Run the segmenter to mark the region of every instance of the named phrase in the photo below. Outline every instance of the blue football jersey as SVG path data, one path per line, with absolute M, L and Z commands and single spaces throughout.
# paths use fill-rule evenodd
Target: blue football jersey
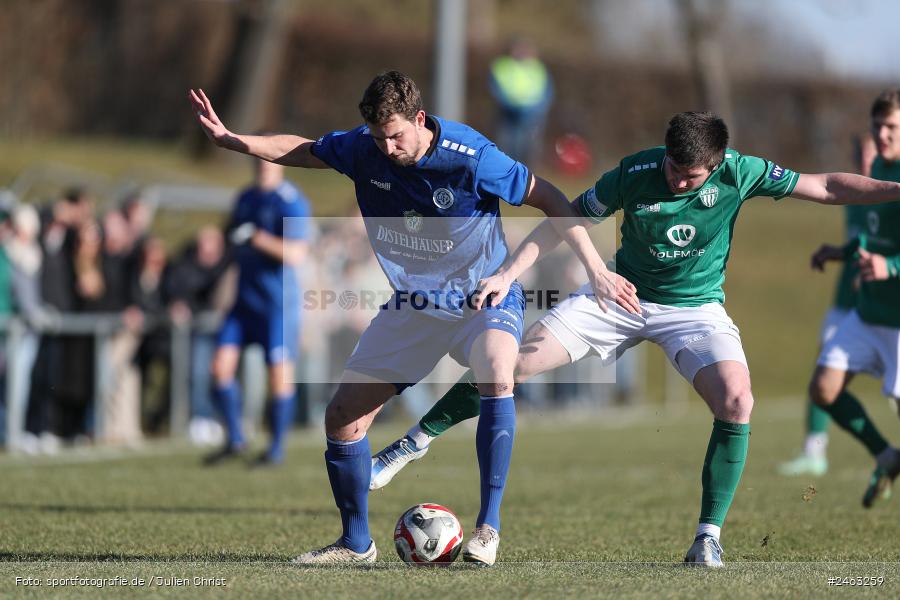
M 529 177 L 528 168 L 503 153 L 489 140 L 467 125 L 429 116 L 427 123 L 434 135 L 430 149 L 414 166 L 396 165 L 379 149 L 365 125 L 348 132 L 332 132 L 317 140 L 312 149 L 314 155 L 354 181 L 357 199 L 374 252 L 398 299 L 405 295 L 414 306 L 426 300 L 428 311 L 440 318 L 450 319 L 462 317 L 465 300 L 475 289 L 479 280 L 495 273 L 507 257 L 508 251 L 500 220 L 500 200 L 519 206 L 526 196 Z
M 274 310 L 281 310 L 286 306 L 295 306 L 299 301 L 299 285 L 295 268 L 285 264 L 246 243 L 236 248 L 236 261 L 240 270 L 236 306 L 259 314 L 269 314 Z M 308 236 L 309 203 L 297 187 L 284 180 L 278 187 L 272 190 L 263 190 L 256 187 L 248 188 L 241 193 L 233 210 L 229 230 L 249 222 L 257 227 L 278 237 L 295 240 L 305 240 Z

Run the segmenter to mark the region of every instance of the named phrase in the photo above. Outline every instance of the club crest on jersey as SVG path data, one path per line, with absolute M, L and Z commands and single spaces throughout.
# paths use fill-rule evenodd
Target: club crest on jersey
M 879 214 L 874 211 L 869 211 L 867 214 L 867 223 L 870 234 L 875 235 L 879 232 L 880 222 Z
M 669 228 L 666 233 L 667 237 L 671 243 L 679 247 L 684 247 L 690 244 L 696 233 L 696 229 L 693 225 L 683 224 L 679 224 Z
M 445 188 L 437 188 L 433 194 L 433 201 L 436 207 L 440 209 L 446 209 L 452 206 L 455 200 L 452 192 Z
M 710 185 L 700 191 L 699 196 L 702 205 L 708 208 L 713 207 L 717 202 L 719 195 L 719 191 L 718 187 L 714 185 Z
M 418 233 L 422 230 L 424 223 L 424 216 L 414 210 L 413 210 L 403 212 L 404 218 L 404 223 L 407 230 L 412 233 Z

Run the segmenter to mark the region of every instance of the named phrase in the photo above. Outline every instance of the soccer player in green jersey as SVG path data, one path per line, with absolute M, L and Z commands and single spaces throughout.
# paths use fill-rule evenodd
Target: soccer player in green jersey
M 735 219 L 744 201 L 755 196 L 794 197 L 824 204 L 872 204 L 900 198 L 900 185 L 845 173 L 802 175 L 760 158 L 745 156 L 727 148 L 728 132 L 724 121 L 709 113 L 688 112 L 675 115 L 669 123 L 664 145 L 628 156 L 572 202 L 588 226 L 623 210 L 622 242 L 615 261 L 622 288 L 609 304 L 591 299 L 588 287 L 556 306 L 526 333 L 516 364 L 516 382 L 594 354 L 607 361 L 645 339 L 660 345 L 678 371 L 691 383 L 713 412 L 714 422 L 702 470 L 702 497 L 698 530 L 685 562 L 721 567 L 720 531 L 742 473 L 748 449 L 752 403 L 750 377 L 737 328 L 724 310 L 722 285 Z M 405 436 L 373 457 L 372 488 L 383 486 L 405 463 L 422 455 L 433 437 L 453 424 L 477 414 L 477 393 L 467 382 L 459 382 Z M 544 221 L 526 239 L 502 268 L 479 287 L 483 298 L 494 293 L 492 303 L 501 299 L 516 277 L 561 241 L 550 223 Z M 633 312 L 631 285 L 636 287 L 640 310 Z
M 794 458 L 778 465 L 777 471 L 781 474 L 787 476 L 809 475 L 818 476 L 824 475 L 828 468 L 827 454 L 828 430 L 831 419 L 826 411 L 808 397 L 806 416 L 806 432 L 802 452 Z M 858 274 L 858 270 L 854 261 L 846 261 L 837 280 L 833 305 L 826 313 L 820 328 L 819 343 L 819 351 L 833 336 L 840 322 L 855 309 L 857 297 L 854 281 Z M 869 136 L 864 139 L 854 138 L 855 161 L 861 174 L 870 176 L 872 163 L 877 153 L 874 142 Z M 848 242 L 855 239 L 864 227 L 867 211 L 865 206 L 845 206 L 845 238 Z M 814 268 L 821 269 L 821 260 L 832 252 L 832 245 L 823 245 L 812 255 L 811 262 Z
M 876 466 L 863 497 L 863 505 L 868 508 L 876 501 L 889 498 L 893 481 L 900 472 L 900 451 L 890 446 L 877 429 L 859 402 L 846 388 L 855 374 L 863 372 L 882 378 L 882 390 L 896 408 L 900 392 L 900 267 L 900 200 L 867 207 L 863 229 L 856 239 L 842 248 L 826 247 L 820 254 L 819 268 L 828 260 L 854 260 L 859 270 L 860 288 L 855 310 L 840 323 L 834 335 L 821 351 L 816 370 L 810 383 L 810 396 L 820 406 L 825 409 L 835 422 L 863 444 L 876 460 Z M 900 89 L 885 91 L 874 102 L 871 110 L 872 132 L 878 154 L 872 165 L 872 178 L 900 183 Z

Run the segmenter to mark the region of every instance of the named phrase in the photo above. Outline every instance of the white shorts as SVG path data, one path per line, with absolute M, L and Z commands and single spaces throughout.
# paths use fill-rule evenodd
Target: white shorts
M 834 335 L 822 350 L 817 362 L 819 366 L 857 373 L 864 372 L 883 379 L 882 391 L 886 396 L 894 398 L 900 397 L 900 373 L 898 373 L 898 360 L 900 360 L 900 328 L 874 325 L 863 322 L 855 309 L 840 323 Z
M 832 307 L 826 313 L 820 328 L 820 345 L 824 346 L 827 342 L 831 340 L 837 330 L 838 326 L 842 320 L 852 313 L 852 309 L 847 309 Z
M 630 314 L 615 303 L 607 303 L 611 308 L 606 314 L 600 309 L 589 285 L 585 285 L 573 296 L 553 308 L 540 321 L 566 349 L 573 363 L 590 354 L 598 355 L 604 363 L 610 363 L 626 350 L 644 340 L 648 340 L 661 346 L 674 367 L 691 383 L 699 370 L 717 362 L 732 360 L 747 365 L 738 330 L 720 303 L 710 303 L 695 307 L 677 307 L 641 301 L 641 315 Z

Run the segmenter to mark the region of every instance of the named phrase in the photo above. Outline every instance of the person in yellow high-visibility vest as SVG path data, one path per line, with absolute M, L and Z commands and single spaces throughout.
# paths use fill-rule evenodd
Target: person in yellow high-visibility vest
M 499 109 L 496 137 L 498 144 L 503 151 L 519 161 L 527 162 L 539 157 L 539 145 L 547 115 L 553 96 L 553 86 L 551 77 L 532 43 L 523 37 L 512 40 L 508 53 L 497 58 L 491 63 L 490 74 L 491 90 Z

